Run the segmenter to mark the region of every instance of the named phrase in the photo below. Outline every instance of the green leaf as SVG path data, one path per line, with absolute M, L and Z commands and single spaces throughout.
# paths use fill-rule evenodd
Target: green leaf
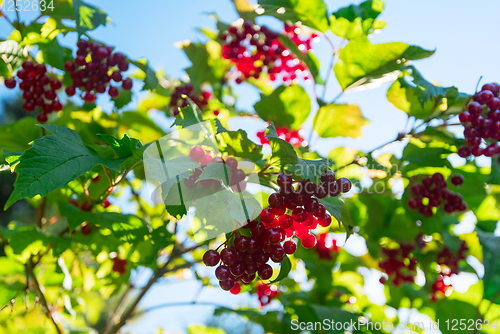
M 476 332 L 467 325 L 463 326 L 464 323 L 469 324 L 469 320 L 474 323 L 477 318 L 477 311 L 475 306 L 464 301 L 453 299 L 446 298 L 439 300 L 435 311 L 436 319 L 440 323 L 439 330 L 444 334 L 451 334 L 459 332 L 465 334 L 471 334 Z M 458 325 L 453 329 L 454 319 L 458 320 Z M 449 320 L 450 326 L 446 325 Z M 457 329 L 461 327 L 461 331 Z M 466 321 L 459 321 L 464 320 Z
M 298 158 L 294 165 L 288 165 L 287 171 L 302 179 L 310 179 L 313 183 L 319 184 L 321 175 L 325 173 L 325 171 L 330 169 L 330 163 L 328 159 L 309 160 L 300 158 Z
M 130 63 L 137 67 L 143 72 L 143 76 L 142 79 L 144 83 L 142 90 L 147 90 L 151 91 L 156 89 L 158 85 L 158 79 L 154 70 L 149 66 L 149 62 L 146 59 L 142 58 L 144 59 L 132 60 L 128 59 Z
M 337 197 L 329 197 L 329 196 L 319 200 L 321 204 L 323 204 L 328 212 L 340 223 L 342 223 L 345 229 L 347 234 L 346 238 L 349 238 L 350 235 L 352 235 L 354 224 L 350 216 L 349 210 L 347 208 L 345 202 L 341 199 Z
M 398 78 L 391 86 L 387 92 L 387 100 L 397 108 L 407 113 L 409 117 L 414 117 L 420 119 L 425 119 L 432 115 L 433 112 L 440 109 L 444 101 L 438 100 L 439 101 L 431 100 L 427 101 L 422 105 L 419 100 L 418 93 L 416 92 L 417 88 L 407 83 L 403 78 Z
M 487 233 L 480 230 L 477 230 L 478 237 L 483 248 L 483 261 L 485 272 L 483 279 L 484 287 L 484 298 L 500 305 L 500 262 L 498 259 L 500 252 L 500 238 L 491 233 Z
M 424 143 L 418 140 L 411 140 L 405 148 L 403 152 L 402 160 L 411 163 L 403 168 L 407 171 L 414 169 L 418 167 L 444 167 L 451 168 L 451 164 L 446 158 L 446 156 L 454 152 L 449 149 L 444 147 L 434 147 L 430 144 Z
M 16 151 L 24 151 L 30 147 L 30 143 L 34 140 L 40 137 L 41 133 L 40 128 L 36 126 L 37 122 L 34 118 L 25 117 L 13 123 L 0 126 L 0 154 L 3 150 Z
M 119 95 L 115 98 L 112 99 L 116 109 L 119 110 L 126 106 L 127 105 L 132 101 L 132 91 L 130 90 L 124 90 L 123 88 L 119 87 Z
M 198 179 L 198 181 L 212 179 L 216 180 L 221 181 L 228 186 L 230 185 L 230 181 L 232 173 L 230 168 L 226 164 L 222 163 L 211 163 L 206 166 L 201 174 Z
M 95 29 L 102 25 L 105 26 L 107 22 L 107 13 L 93 5 L 81 0 L 56 0 L 50 1 L 53 5 L 53 8 L 49 8 L 49 0 L 47 3 L 46 10 L 41 13 L 51 17 L 58 21 L 65 19 L 75 20 L 76 24 L 76 28 L 80 35 L 84 33 Z
M 288 164 L 295 164 L 298 158 L 296 152 L 291 144 L 280 138 L 277 133 L 276 129 L 272 121 L 267 130 L 266 139 L 267 137 L 269 141 L 272 149 L 272 154 L 273 162 L 280 166 L 284 166 Z
M 203 83 L 209 83 L 213 84 L 220 81 L 223 78 L 228 66 L 227 62 L 221 56 L 222 52 L 222 48 L 220 44 L 214 41 L 209 41 L 205 44 L 197 43 L 191 43 L 182 45 L 182 49 L 193 65 L 185 70 L 189 76 L 191 81 L 195 87 L 201 87 Z
M 369 123 L 362 115 L 359 107 L 355 105 L 343 104 L 330 104 L 320 108 L 315 116 L 313 123 L 313 129 L 321 138 L 336 137 L 349 137 L 356 138 L 362 136 L 361 128 Z
M 291 266 L 292 268 L 291 262 L 288 256 L 285 255 L 285 256 L 283 260 L 280 264 L 280 271 L 277 277 L 273 280 L 269 282 L 270 284 L 279 282 L 280 281 L 287 277 L 288 277 L 289 272 L 291 271 Z
M 60 205 L 60 212 L 62 216 L 66 217 L 69 227 L 71 231 L 82 224 L 84 221 L 103 228 L 110 229 L 114 233 L 116 237 L 130 242 L 142 240 L 149 232 L 146 222 L 137 216 L 128 214 L 129 215 L 113 212 L 92 213 L 90 212 L 81 211 L 71 204 L 65 202 Z
M 177 126 L 184 128 L 203 122 L 203 116 L 197 105 L 190 100 L 188 100 L 190 105 L 186 107 L 180 109 L 180 113 L 176 117 L 172 127 Z
M 250 160 L 255 161 L 262 159 L 262 146 L 258 145 L 249 139 L 248 138 L 247 133 L 241 129 L 237 131 L 229 131 L 220 133 L 217 135 L 218 141 L 218 145 L 221 152 L 225 152 L 235 157 L 239 157 Z
M 279 127 L 286 127 L 294 130 L 299 128 L 306 120 L 311 110 L 311 101 L 306 91 L 299 85 L 287 86 L 279 86 L 272 94 L 268 96 L 261 94 L 261 100 L 254 105 L 254 109 L 261 118 L 268 122 L 272 122 Z
M 72 52 L 71 49 L 67 48 L 61 46 L 55 38 L 51 40 L 47 40 L 36 43 L 42 53 L 42 58 L 43 62 L 47 64 L 60 70 L 64 70 L 64 63 L 69 60 L 73 60 Z
M 322 32 L 325 32 L 329 26 L 329 21 L 326 4 L 321 0 L 259 0 L 258 5 L 265 11 L 260 15 L 267 15 L 275 17 L 283 21 L 291 21 L 294 23 L 300 21 L 305 25 Z M 256 13 L 260 14 L 258 9 Z
M 300 51 L 298 47 L 288 36 L 281 34 L 279 38 L 283 45 L 289 49 L 294 55 L 305 63 L 309 70 L 316 84 L 324 85 L 324 82 L 319 73 L 320 69 L 320 64 L 318 60 L 315 55 L 311 52 L 304 52 Z
M 114 137 L 110 135 L 104 134 L 99 134 L 100 137 L 103 138 L 106 143 L 111 146 L 113 150 L 114 150 L 120 158 L 129 157 L 135 153 L 139 151 L 139 155 L 142 159 L 142 153 L 144 150 L 144 148 L 138 139 L 130 138 L 125 134 L 121 140 L 119 140 Z
M 372 44 L 366 37 L 362 37 L 350 42 L 340 53 L 339 59 L 334 68 L 334 72 L 341 87 L 344 90 L 372 83 L 377 85 L 390 80 L 394 77 L 389 74 L 397 73 L 405 67 L 409 61 L 426 58 L 432 55 L 435 51 L 429 51 L 416 46 L 411 46 L 405 43 L 398 42 L 378 44 Z
M 123 159 L 113 160 L 102 158 L 85 146 L 78 133 L 73 130 L 55 125 L 46 125 L 42 126 L 53 134 L 34 141 L 32 147 L 21 156 L 19 165 L 17 166 L 16 171 L 19 175 L 14 185 L 15 188 L 5 205 L 5 210 L 19 200 L 27 197 L 31 198 L 37 195 L 44 196 L 55 189 L 64 187 L 68 183 L 84 173 L 89 171 L 96 166 L 100 164 L 104 165 L 114 170 L 119 171 Z
M 336 12 L 332 14 L 332 18 L 331 29 L 333 33 L 340 37 L 351 40 L 361 36 L 365 36 L 371 34 L 377 29 L 381 29 L 385 26 L 385 22 L 377 19 L 384 9 L 384 2 L 380 0 L 367 0 L 358 5 L 351 5 L 340 9 Z

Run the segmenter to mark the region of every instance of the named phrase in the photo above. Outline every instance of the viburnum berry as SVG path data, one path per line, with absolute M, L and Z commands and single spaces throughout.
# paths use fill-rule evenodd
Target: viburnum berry
M 214 250 L 209 250 L 204 254 L 203 259 L 204 264 L 208 266 L 215 266 L 219 263 L 220 259 L 220 256 L 218 252 Z
M 304 131 L 303 129 L 293 130 L 289 129 L 285 127 L 275 127 L 277 132 L 278 137 L 286 141 L 294 146 L 306 146 L 307 142 L 305 138 L 303 138 Z M 261 131 L 257 132 L 257 136 L 260 140 L 261 145 L 269 144 L 269 140 L 266 136 L 266 129 Z
M 399 286 L 403 283 L 413 283 L 415 279 L 416 274 L 417 260 L 411 254 L 415 247 L 411 244 L 404 243 L 400 243 L 398 248 L 382 248 L 382 253 L 388 258 L 381 262 L 380 261 L 379 267 L 392 279 L 392 283 L 396 286 Z
M 118 88 L 111 86 L 111 81 L 122 82 L 122 86 L 124 90 L 130 90 L 133 85 L 132 80 L 127 78 L 123 79 L 122 72 L 127 71 L 129 67 L 128 61 L 124 55 L 118 52 L 114 53 L 112 47 L 99 43 L 81 39 L 77 44 L 77 55 L 74 61 L 68 61 L 64 64 L 64 68 L 69 74 L 72 81 L 72 85 L 66 88 L 66 95 L 71 96 L 76 94 L 77 87 L 83 92 L 85 92 L 84 99 L 85 103 L 93 103 L 95 100 L 95 93 L 102 94 L 107 90 L 111 98 L 116 98 L 119 93 Z M 90 54 L 90 60 L 86 60 Z
M 92 229 L 90 225 L 87 223 L 82 223 L 81 230 L 82 235 L 90 235 L 92 233 Z
M 318 235 L 317 244 L 315 248 L 315 249 L 320 259 L 328 260 L 332 260 L 333 258 L 333 254 L 339 253 L 340 249 L 341 248 L 337 245 L 337 241 L 333 238 L 329 238 L 328 233 L 322 233 Z
M 219 38 L 223 44 L 222 51 L 223 58 L 228 59 L 236 65 L 236 83 L 239 84 L 250 78 L 259 78 L 262 73 L 267 73 L 272 81 L 276 80 L 279 75 L 284 82 L 298 82 L 298 75 L 303 75 L 305 80 L 309 80 L 306 65 L 279 41 L 279 34 L 272 31 L 265 26 L 261 26 L 255 25 L 251 22 L 246 22 L 240 26 L 232 26 L 225 32 L 220 35 Z M 285 25 L 284 34 L 288 36 L 297 46 L 301 52 L 305 53 L 311 49 L 311 42 L 317 38 L 317 34 L 308 34 L 300 27 L 289 25 Z
M 50 77 L 47 74 L 46 64 L 36 64 L 29 60 L 25 60 L 22 64 L 22 68 L 17 71 L 16 76 L 21 80 L 19 87 L 23 92 L 22 96 L 25 101 L 22 108 L 29 113 L 33 112 L 39 106 L 40 112 L 36 119 L 40 123 L 46 123 L 48 119 L 48 114 L 53 112 L 62 110 L 62 104 L 57 100 L 58 96 L 56 91 L 62 87 L 61 81 L 56 78 Z M 5 83 L 7 88 L 12 89 L 16 87 L 16 78 L 6 78 Z
M 193 84 L 189 83 L 185 83 L 180 85 L 176 87 L 174 91 L 171 95 L 170 106 L 171 107 L 173 116 L 177 116 L 179 113 L 179 108 L 183 108 L 189 106 L 188 98 L 191 99 L 202 111 L 208 104 L 208 102 L 212 96 L 212 93 L 208 91 L 202 91 L 201 95 L 195 92 L 195 88 Z
M 230 292 L 235 295 L 239 294 L 241 291 L 241 285 L 239 283 L 235 283 L 233 287 L 233 288 L 230 289 Z
M 441 205 L 446 213 L 462 212 L 467 209 L 467 205 L 460 194 L 455 194 L 454 192 L 447 188 L 448 184 L 441 173 L 436 173 L 431 176 L 433 177 L 426 176 L 421 180 L 421 184 L 415 182 L 408 188 L 412 190 L 407 203 L 409 210 L 418 210 L 423 217 L 432 217 L 434 214 L 433 207 L 439 208 Z M 458 186 L 463 183 L 463 176 L 459 175 L 455 175 L 450 178 L 451 183 Z M 424 200 L 428 202 L 427 206 L 424 204 Z
M 467 110 L 463 111 L 458 117 L 464 128 L 465 145 L 459 148 L 457 153 L 460 157 L 465 158 L 472 155 L 477 157 L 483 155 L 490 157 L 500 154 L 500 145 L 498 145 L 500 138 L 500 120 L 498 117 L 500 105 L 500 100 L 499 95 L 500 85 L 496 83 L 484 84 L 480 92 L 476 93 L 473 97 L 473 101 L 467 106 Z

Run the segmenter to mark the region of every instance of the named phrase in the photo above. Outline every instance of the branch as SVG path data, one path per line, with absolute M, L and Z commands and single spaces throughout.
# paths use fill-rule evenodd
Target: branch
M 36 212 L 37 215 L 36 224 L 39 229 L 43 228 L 42 227 L 42 221 L 45 215 L 45 211 L 47 199 L 46 197 L 43 197 L 42 200 L 37 207 Z
M 53 315 L 53 311 L 49 305 L 42 291 L 42 287 L 39 283 L 34 272 L 34 264 L 31 256 L 26 264 L 26 268 L 28 273 L 32 278 L 35 291 L 38 295 L 42 305 L 48 318 L 51 320 L 59 334 L 66 334 L 62 328 Z

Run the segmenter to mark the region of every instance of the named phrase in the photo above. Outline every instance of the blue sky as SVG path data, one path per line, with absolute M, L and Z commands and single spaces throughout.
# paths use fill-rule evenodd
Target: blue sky
M 371 37 L 372 43 L 380 43 L 398 41 L 420 46 L 437 51 L 431 58 L 415 62 L 416 66 L 427 79 L 445 86 L 456 85 L 462 92 L 473 93 L 479 77 L 483 76 L 482 83 L 500 80 L 500 68 L 497 63 L 500 46 L 494 34 L 500 30 L 500 1 L 477 0 L 473 2 L 464 0 L 424 0 L 416 1 L 386 0 L 386 8 L 381 17 L 388 25 L 379 33 Z M 204 40 L 195 27 L 215 27 L 215 21 L 207 14 L 215 11 L 221 20 L 230 22 L 238 18 L 229 0 L 142 1 L 120 0 L 96 0 L 90 1 L 107 11 L 113 22 L 104 28 L 100 28 L 90 35 L 114 46 L 133 58 L 147 57 L 155 68 L 163 68 L 168 75 L 180 77 L 185 74 L 182 69 L 189 66 L 189 62 L 182 52 L 173 43 L 184 40 Z M 385 94 L 389 85 L 384 85 L 376 89 L 345 94 L 339 101 L 358 104 L 366 118 L 372 123 L 364 129 L 364 137 L 353 140 L 334 139 L 321 141 L 317 146 L 320 151 L 327 152 L 335 146 L 343 144 L 369 150 L 394 139 L 404 127 L 407 116 L 387 102 Z M 188 323 L 202 321 L 211 314 L 211 307 L 173 308 L 156 311 L 132 325 L 135 334 L 152 333 L 151 329 L 161 326 L 170 331 L 182 331 Z M 180 283 L 161 284 L 148 293 L 142 305 L 152 305 L 169 301 L 191 301 L 198 287 L 194 280 Z M 214 289 L 204 289 L 199 300 L 214 301 L 228 305 L 248 303 L 248 296 L 233 296 Z M 238 90 L 240 97 L 238 105 L 241 109 L 251 110 L 258 97 L 257 92 L 242 85 Z M 317 55 L 323 64 L 322 71 L 324 75 L 330 55 L 329 50 L 321 41 L 316 48 Z M 344 0 L 326 0 L 330 13 L 352 2 Z M 327 101 L 339 94 L 340 87 L 331 79 L 327 93 Z M 4 20 L 0 19 L 0 38 L 5 38 L 10 29 Z M 64 44 L 71 46 L 73 39 L 64 39 Z M 0 88 L 0 97 L 6 97 L 4 88 Z M 339 44 L 339 39 L 334 38 L 335 44 Z M 21 17 L 31 17 L 23 13 Z

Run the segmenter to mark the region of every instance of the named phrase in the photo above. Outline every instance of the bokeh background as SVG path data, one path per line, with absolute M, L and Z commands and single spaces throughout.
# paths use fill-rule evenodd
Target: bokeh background
M 417 1 L 385 0 L 386 7 L 380 18 L 387 22 L 387 26 L 377 34 L 370 36 L 372 43 L 401 42 L 418 45 L 436 51 L 434 56 L 418 62 L 418 68 L 427 79 L 444 86 L 455 86 L 462 92 L 473 93 L 480 78 L 482 83 L 500 80 L 500 69 L 497 58 L 500 53 L 500 46 L 495 36 L 500 29 L 500 0 L 423 0 Z M 187 40 L 195 41 L 205 39 L 196 29 L 200 27 L 215 28 L 215 20 L 209 15 L 214 12 L 222 21 L 231 22 L 238 18 L 230 0 L 153 0 L 143 1 L 121 0 L 95 0 L 90 2 L 104 9 L 112 20 L 107 27 L 92 32 L 92 37 L 114 46 L 134 59 L 146 57 L 154 68 L 163 70 L 169 76 L 181 78 L 185 75 L 183 69 L 189 66 L 189 62 L 182 51 L 175 46 L 176 42 Z M 178 303 L 174 306 L 157 309 L 131 323 L 128 328 L 133 334 L 153 334 L 157 328 L 163 328 L 165 333 L 184 333 L 189 325 L 200 323 L 222 327 L 228 333 L 260 333 L 262 329 L 231 316 L 217 319 L 212 317 L 214 304 L 232 307 L 239 305 L 258 305 L 257 297 L 244 294 L 234 296 L 216 288 L 203 288 L 191 275 L 191 271 L 186 269 L 182 276 L 160 282 L 149 292 L 141 303 L 140 308 L 145 309 L 167 303 Z M 338 101 L 357 104 L 371 124 L 363 128 L 363 137 L 356 139 L 325 139 L 312 141 L 313 148 L 326 154 L 334 147 L 346 146 L 368 151 L 394 139 L 398 133 L 405 130 L 407 116 L 388 102 L 385 95 L 389 85 L 382 85 L 376 89 L 350 92 L 341 96 Z M 252 106 L 258 99 L 257 91 L 244 84 L 235 87 L 238 97 L 237 107 L 241 110 L 252 111 Z M 366 292 L 372 302 L 381 305 L 384 301 L 383 287 L 378 283 L 379 273 L 365 272 L 364 276 L 370 283 L 366 287 Z M 3 84 L 0 88 L 0 122 L 6 122 L 5 112 L 16 99 L 15 92 L 6 90 Z M 314 45 L 314 50 L 323 65 L 329 64 L 332 49 L 322 40 Z M 455 290 L 465 292 L 469 286 L 476 282 L 473 274 L 462 274 L 453 281 Z M 343 246 L 348 252 L 358 256 L 367 251 L 362 239 L 350 238 L 347 244 Z M 326 93 L 326 100 L 332 100 L 342 90 L 333 79 L 329 84 Z M 325 0 L 330 11 L 361 1 Z M 150 274 L 147 269 L 137 272 L 133 278 L 138 285 L 144 284 Z M 401 310 L 410 321 L 420 321 L 421 317 L 416 310 Z M 161 126 L 168 128 L 172 121 L 159 113 L 153 117 Z M 264 128 L 264 124 L 258 122 L 244 125 L 251 134 Z M 0 19 L 0 38 L 5 39 L 10 29 L 6 22 Z M 282 25 L 272 18 L 258 18 L 256 22 L 278 27 Z M 462 231 L 473 230 L 473 222 L 465 220 L 456 227 Z M 75 44 L 74 35 L 62 40 L 62 44 L 70 46 Z M 127 194 L 115 204 L 121 204 L 126 212 Z M 396 144 L 385 149 L 397 154 L 400 147 Z M 12 177 L 2 175 L 1 184 L 11 182 Z M 31 19 L 32 13 L 21 13 L 21 19 Z M 304 128 L 307 139 L 310 129 L 311 119 Z M 340 43 L 340 39 L 332 34 L 331 38 L 336 46 Z M 234 128 L 242 126 L 237 119 L 231 124 Z M 479 263 L 469 263 L 474 267 L 482 272 Z M 329 69 L 324 66 L 321 70 L 323 78 Z M 276 308 L 279 303 L 271 303 L 267 308 Z M 296 272 L 294 279 L 301 281 L 300 273 Z M 201 305 L 187 305 L 194 300 Z M 318 86 L 318 94 L 323 95 L 322 88 Z M 495 235 L 500 235 L 498 227 Z M 7 193 L 9 188 L 2 188 Z

